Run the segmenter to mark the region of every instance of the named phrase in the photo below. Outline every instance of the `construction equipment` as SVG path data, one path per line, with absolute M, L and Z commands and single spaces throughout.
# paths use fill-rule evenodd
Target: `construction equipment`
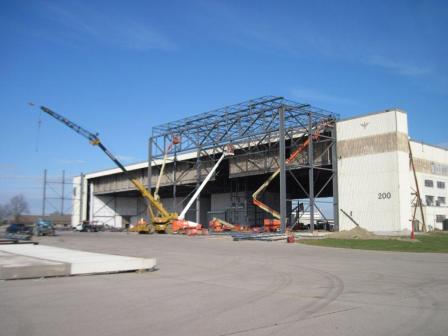
M 149 226 L 147 222 L 144 218 L 141 218 L 134 226 L 129 229 L 130 232 L 136 232 L 140 234 L 147 234 L 151 233 L 150 227 Z
M 185 221 L 185 216 L 188 211 L 193 203 L 199 196 L 201 192 L 213 175 L 218 167 L 226 156 L 234 155 L 234 149 L 231 144 L 226 145 L 222 154 L 219 159 L 210 171 L 199 187 L 189 201 L 176 220 L 173 220 L 172 225 L 173 223 L 173 232 L 179 232 L 179 231 L 192 228 L 193 229 L 201 229 L 201 224 L 186 220 Z
M 86 130 L 80 126 L 74 123 L 45 106 L 40 106 L 41 110 L 53 117 L 73 130 L 88 139 L 91 144 L 99 147 L 121 170 L 124 174 L 133 184 L 147 202 L 149 216 L 156 232 L 161 233 L 166 232 L 167 227 L 171 220 L 175 219 L 178 217 L 177 213 L 171 213 L 166 210 L 161 202 L 154 197 L 138 179 L 133 178 L 129 172 L 121 163 L 104 145 L 98 137 L 98 133 L 94 134 Z
M 163 175 L 167 160 L 168 156 L 168 154 L 175 144 L 176 145 L 180 143 L 180 137 L 176 135 L 174 135 L 171 142 L 167 147 L 165 151 L 160 171 L 157 181 L 154 193 L 154 197 L 156 200 L 160 200 L 160 197 L 158 193 L 160 187 L 161 179 Z
M 253 204 L 257 206 L 270 214 L 278 220 L 282 219 L 281 218 L 280 213 L 259 200 L 258 198 L 263 191 L 266 190 L 269 185 L 280 173 L 280 166 L 252 195 L 253 200 Z M 301 144 L 298 147 L 285 161 L 285 165 L 289 165 L 297 158 L 300 153 L 308 147 L 310 140 L 310 136 L 314 140 L 318 140 L 323 129 L 329 125 L 329 121 L 324 121 L 318 125 L 315 130 L 311 135 L 307 137 L 305 141 Z M 273 222 L 269 222 L 268 225 L 264 225 L 268 227 L 268 231 L 275 230 L 277 225 Z
M 217 232 L 230 231 L 234 230 L 236 226 L 221 219 L 214 217 L 209 223 L 209 227 L 213 229 L 214 232 Z
M 280 228 L 281 224 L 279 219 L 264 219 L 263 226 L 263 231 L 266 232 L 276 232 L 280 230 Z

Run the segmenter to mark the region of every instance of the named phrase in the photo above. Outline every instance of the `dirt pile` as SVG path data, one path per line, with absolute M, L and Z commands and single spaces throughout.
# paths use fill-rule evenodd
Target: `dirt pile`
M 348 231 L 343 231 L 332 233 L 333 234 L 327 236 L 327 238 L 344 239 L 388 239 L 385 237 L 379 236 L 375 234 L 360 227 L 356 227 Z

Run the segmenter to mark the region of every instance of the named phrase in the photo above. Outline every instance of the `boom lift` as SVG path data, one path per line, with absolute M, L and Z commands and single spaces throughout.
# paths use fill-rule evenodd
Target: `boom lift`
M 219 159 L 210 171 L 199 187 L 189 201 L 178 217 L 177 220 L 173 220 L 173 232 L 176 232 L 190 228 L 200 229 L 201 225 L 197 223 L 191 221 L 185 220 L 185 216 L 195 200 L 198 198 L 201 192 L 213 175 L 218 167 L 226 156 L 234 155 L 234 149 L 232 145 L 228 144 L 224 149 L 223 153 Z
M 91 144 L 99 147 L 121 170 L 124 174 L 133 184 L 147 202 L 149 215 L 156 232 L 162 233 L 166 232 L 167 225 L 174 219 L 178 217 L 177 213 L 171 213 L 166 210 L 161 202 L 153 196 L 139 180 L 132 177 L 130 173 L 112 153 L 106 148 L 98 137 L 98 133 L 94 134 L 88 131 L 64 117 L 53 111 L 47 107 L 41 106 L 41 110 L 53 117 L 89 140 Z M 147 225 L 139 228 L 138 233 L 149 233 L 150 229 Z
M 261 193 L 266 190 L 270 183 L 279 175 L 280 171 L 280 166 L 252 195 L 253 200 L 253 204 L 272 215 L 274 217 L 279 220 L 281 219 L 280 213 L 276 210 L 270 207 L 258 199 Z M 291 164 L 297 157 L 300 153 L 308 147 L 310 140 L 310 136 L 315 140 L 319 139 L 321 133 L 324 128 L 329 125 L 326 121 L 319 125 L 311 135 L 307 137 L 305 141 L 301 144 L 298 147 L 285 161 L 285 165 Z M 272 226 L 279 227 L 279 223 L 275 223 L 271 220 L 267 220 L 264 226 L 272 229 Z

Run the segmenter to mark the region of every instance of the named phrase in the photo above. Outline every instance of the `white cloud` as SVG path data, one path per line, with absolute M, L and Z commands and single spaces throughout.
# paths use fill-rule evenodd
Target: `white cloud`
M 423 76 L 431 74 L 431 70 L 427 67 L 411 64 L 404 62 L 400 61 L 396 61 L 382 57 L 376 56 L 372 57 L 368 63 L 372 65 L 381 67 L 401 75 L 414 77 Z
M 128 19 L 124 17 L 115 17 L 91 10 L 87 5 L 82 5 L 79 3 L 73 3 L 64 7 L 56 3 L 46 3 L 43 7 L 45 16 L 50 20 L 54 21 L 66 30 L 65 34 L 61 32 L 56 32 L 65 36 L 63 37 L 78 41 L 92 39 L 101 43 L 128 49 L 147 50 L 153 49 L 164 50 L 174 50 L 177 48 L 174 42 L 148 25 L 147 23 L 133 19 Z
M 356 104 L 356 101 L 349 98 L 342 97 L 335 95 L 325 93 L 310 89 L 297 88 L 292 90 L 292 94 L 298 101 L 305 102 L 310 101 L 311 104 L 316 101 L 320 102 L 336 104 L 340 104 L 351 105 Z

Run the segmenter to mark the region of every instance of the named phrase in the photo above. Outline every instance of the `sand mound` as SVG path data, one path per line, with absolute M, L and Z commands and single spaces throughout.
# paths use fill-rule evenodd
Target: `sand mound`
M 356 227 L 348 231 L 343 231 L 332 233 L 333 234 L 327 236 L 328 238 L 343 239 L 386 239 L 386 237 L 379 236 L 375 234 L 360 227 Z

